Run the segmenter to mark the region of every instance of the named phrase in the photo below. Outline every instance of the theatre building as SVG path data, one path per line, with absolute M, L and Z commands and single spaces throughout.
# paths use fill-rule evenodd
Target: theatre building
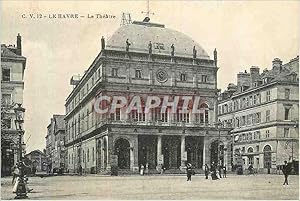
M 203 48 L 191 38 L 180 32 L 169 29 L 164 25 L 155 23 L 134 21 L 133 23 L 121 26 L 106 42 L 104 38 L 101 39 L 101 50 L 83 76 L 77 80 L 72 78 L 70 82 L 76 86 L 66 99 L 66 135 L 65 142 L 67 153 L 68 168 L 70 172 L 77 172 L 80 165 L 87 173 L 108 173 L 113 165 L 117 165 L 121 171 L 135 172 L 142 165 L 148 168 L 149 172 L 159 172 L 162 166 L 170 172 L 183 171 L 182 167 L 189 161 L 200 172 L 205 163 L 209 164 L 213 161 L 225 164 L 230 163 L 231 148 L 227 146 L 227 141 L 230 140 L 229 129 L 215 126 L 217 115 L 217 51 L 213 52 L 214 60 L 210 58 Z M 194 114 L 189 106 L 188 113 L 170 112 L 171 108 L 167 108 L 166 112 L 161 112 L 161 105 L 147 113 L 136 109 L 127 114 L 124 108 L 118 109 L 113 113 L 98 114 L 94 106 L 98 98 L 104 96 L 122 96 L 130 100 L 136 96 L 141 97 L 142 108 L 145 108 L 145 100 L 150 96 L 156 96 L 162 99 L 166 95 L 171 102 L 177 96 L 183 96 L 202 97 L 198 108 L 201 112 Z M 178 104 L 179 108 L 184 100 L 180 99 Z

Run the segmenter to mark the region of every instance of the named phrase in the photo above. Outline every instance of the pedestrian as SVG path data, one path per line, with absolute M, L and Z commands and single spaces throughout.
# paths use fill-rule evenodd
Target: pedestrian
M 216 170 L 217 172 L 215 164 L 214 165 L 214 161 L 211 166 L 211 176 L 212 180 L 215 180 L 219 179 L 217 176 Z
M 144 166 L 145 165 L 141 164 L 140 171 L 140 175 L 144 175 Z
M 208 179 L 209 172 L 209 168 L 207 164 L 205 164 L 205 169 L 204 167 L 205 175 L 205 179 Z
M 254 167 L 253 169 L 252 162 L 248 168 L 249 172 L 249 175 L 252 175 L 250 174 L 254 175 Z
M 189 163 L 188 163 L 186 168 L 187 174 L 187 181 L 191 181 L 191 179 L 193 172 L 192 165 Z
M 223 167 L 223 178 L 226 178 L 227 176 L 226 177 L 227 169 L 225 164 Z
M 145 174 L 148 174 L 149 172 L 149 165 L 150 164 L 146 163 L 145 168 Z
M 288 176 L 290 172 L 290 169 L 287 163 L 287 161 L 284 161 L 284 163 L 282 171 L 284 175 L 285 179 L 283 185 L 286 185 L 284 184 L 288 185 Z
M 219 174 L 219 178 L 222 178 L 222 168 L 223 170 L 222 165 L 219 165 L 218 168 Z
M 13 172 L 12 173 L 13 175 L 12 184 L 14 184 L 20 173 L 20 171 L 17 164 L 13 167 Z
M 79 175 L 82 175 L 82 167 L 83 166 L 79 165 L 79 169 L 78 172 L 79 170 Z

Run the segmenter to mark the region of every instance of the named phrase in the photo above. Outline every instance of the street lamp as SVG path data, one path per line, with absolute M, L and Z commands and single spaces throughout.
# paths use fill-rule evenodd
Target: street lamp
M 16 192 L 15 192 L 17 196 L 16 195 L 15 199 L 22 199 L 27 198 L 26 184 L 24 178 L 24 165 L 22 161 L 23 157 L 22 154 L 23 152 L 22 151 L 24 144 L 23 142 L 22 144 L 22 139 L 24 134 L 24 130 L 23 130 L 22 126 L 24 122 L 24 114 L 25 110 L 22 106 L 22 104 L 16 104 L 18 105 L 14 110 L 16 118 L 15 122 L 16 128 L 19 134 L 19 165 L 20 173 L 17 186 Z

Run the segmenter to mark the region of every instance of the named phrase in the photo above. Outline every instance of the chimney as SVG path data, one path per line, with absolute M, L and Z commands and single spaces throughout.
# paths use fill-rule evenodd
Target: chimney
M 213 54 L 214 54 L 215 67 L 216 66 L 217 68 L 217 51 L 215 47 Z
M 241 72 L 237 74 L 237 86 L 242 89 L 243 92 L 246 88 L 250 87 L 251 80 L 249 72 L 248 74 L 246 70 L 245 72 Z
M 21 37 L 19 33 L 18 32 L 17 41 L 17 47 L 16 54 L 22 56 L 22 52 L 21 41 Z
M 274 70 L 281 72 L 282 68 L 282 62 L 279 58 L 275 58 L 272 62 L 272 66 Z

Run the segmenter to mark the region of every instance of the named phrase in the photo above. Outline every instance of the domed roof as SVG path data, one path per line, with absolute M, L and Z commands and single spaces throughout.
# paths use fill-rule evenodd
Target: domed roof
M 144 22 L 139 22 L 135 21 L 131 24 L 125 25 L 120 27 L 110 38 L 107 42 L 106 49 L 113 50 L 118 50 L 125 51 L 126 43 L 127 38 L 131 44 L 130 47 L 130 51 L 137 52 L 148 53 L 148 45 L 150 40 L 152 44 L 152 50 L 153 54 L 170 55 L 171 53 L 171 45 L 174 44 L 175 50 L 175 56 L 193 57 L 193 47 L 195 46 L 197 53 L 197 58 L 209 59 L 209 57 L 205 50 L 196 42 L 188 36 L 180 32 L 167 28 L 163 25 L 159 24 Z

